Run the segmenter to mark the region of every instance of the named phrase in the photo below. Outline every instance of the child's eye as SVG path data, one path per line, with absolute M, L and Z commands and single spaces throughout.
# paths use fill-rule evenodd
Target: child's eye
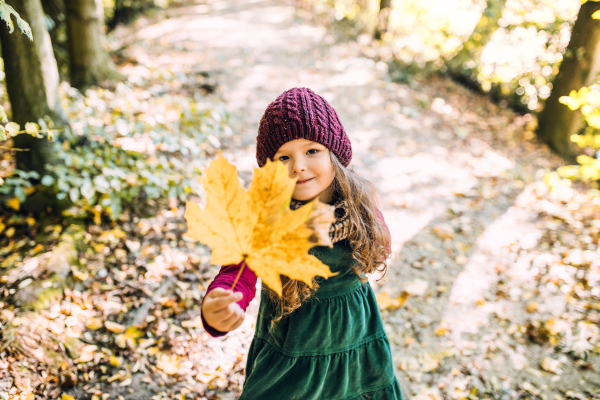
M 287 156 L 280 156 L 279 159 L 281 161 L 285 161 L 290 158 Z
M 307 155 L 308 153 L 309 155 L 318 153 L 319 150 L 317 149 L 311 149 L 307 151 Z

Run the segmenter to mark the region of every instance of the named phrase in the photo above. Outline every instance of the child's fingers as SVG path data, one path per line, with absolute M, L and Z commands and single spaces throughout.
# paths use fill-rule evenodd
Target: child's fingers
M 236 322 L 235 322 L 229 327 L 229 331 L 236 329 L 244 322 L 244 314 L 243 314 L 241 315 L 240 315 Z
M 224 296 L 211 299 L 205 299 L 211 303 L 206 306 L 211 308 L 209 310 L 216 311 L 226 308 L 230 304 L 240 300 L 244 297 L 241 292 L 235 292 L 237 293 L 232 293 Z
M 228 318 L 232 315 L 233 315 L 236 309 L 235 306 L 239 307 L 240 306 L 234 303 L 230 304 L 224 308 L 216 311 L 210 312 L 210 318 L 220 321 L 222 321 Z
M 234 309 L 231 316 L 230 316 L 221 322 L 223 332 L 224 331 L 230 331 L 238 327 L 243 322 L 244 314 L 239 305 L 235 304 L 230 308 Z
M 230 317 L 234 312 L 232 308 L 228 307 L 225 308 L 217 311 L 212 312 L 209 314 L 209 318 L 210 318 L 217 321 L 222 321 Z
M 233 326 L 237 324 L 240 320 L 244 318 L 244 313 L 240 307 L 236 305 L 238 307 L 235 307 L 231 315 L 227 318 L 221 321 L 221 326 L 223 327 L 223 331 L 230 331 L 234 329 Z
M 231 294 L 231 290 L 227 290 L 223 288 L 217 287 L 210 291 L 207 295 L 207 297 L 211 298 L 222 297 L 226 296 L 230 294 Z

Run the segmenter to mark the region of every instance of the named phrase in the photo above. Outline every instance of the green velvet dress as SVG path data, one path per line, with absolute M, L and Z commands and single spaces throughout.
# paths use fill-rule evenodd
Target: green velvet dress
M 246 378 L 240 400 L 348 400 L 352 399 L 401 400 L 403 396 L 395 374 L 389 342 L 385 333 L 374 294 L 368 282 L 362 283 L 351 268 L 356 261 L 352 257 L 349 242 L 343 239 L 330 247 L 315 247 L 310 251 L 334 272 L 341 271 L 338 275 L 328 279 L 319 279 L 320 286 L 313 298 L 271 327 L 272 307 L 266 287 L 261 290 L 261 300 L 255 335 L 249 350 L 246 372 Z

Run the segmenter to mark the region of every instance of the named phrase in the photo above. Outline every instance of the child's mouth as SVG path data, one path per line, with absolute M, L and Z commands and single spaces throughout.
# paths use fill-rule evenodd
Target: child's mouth
M 314 178 L 310 178 L 310 179 L 303 180 L 301 181 L 297 181 L 296 184 L 303 184 L 308 182 Z

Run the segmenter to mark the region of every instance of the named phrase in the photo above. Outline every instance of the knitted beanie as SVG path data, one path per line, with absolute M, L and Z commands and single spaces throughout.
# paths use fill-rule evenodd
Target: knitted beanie
M 307 88 L 293 88 L 283 93 L 267 107 L 261 119 L 257 139 L 256 157 L 259 166 L 261 167 L 274 156 L 281 146 L 289 141 L 301 138 L 320 143 L 337 155 L 343 165 L 347 167 L 351 161 L 352 155 L 351 143 L 340 121 L 336 112 L 325 99 Z

